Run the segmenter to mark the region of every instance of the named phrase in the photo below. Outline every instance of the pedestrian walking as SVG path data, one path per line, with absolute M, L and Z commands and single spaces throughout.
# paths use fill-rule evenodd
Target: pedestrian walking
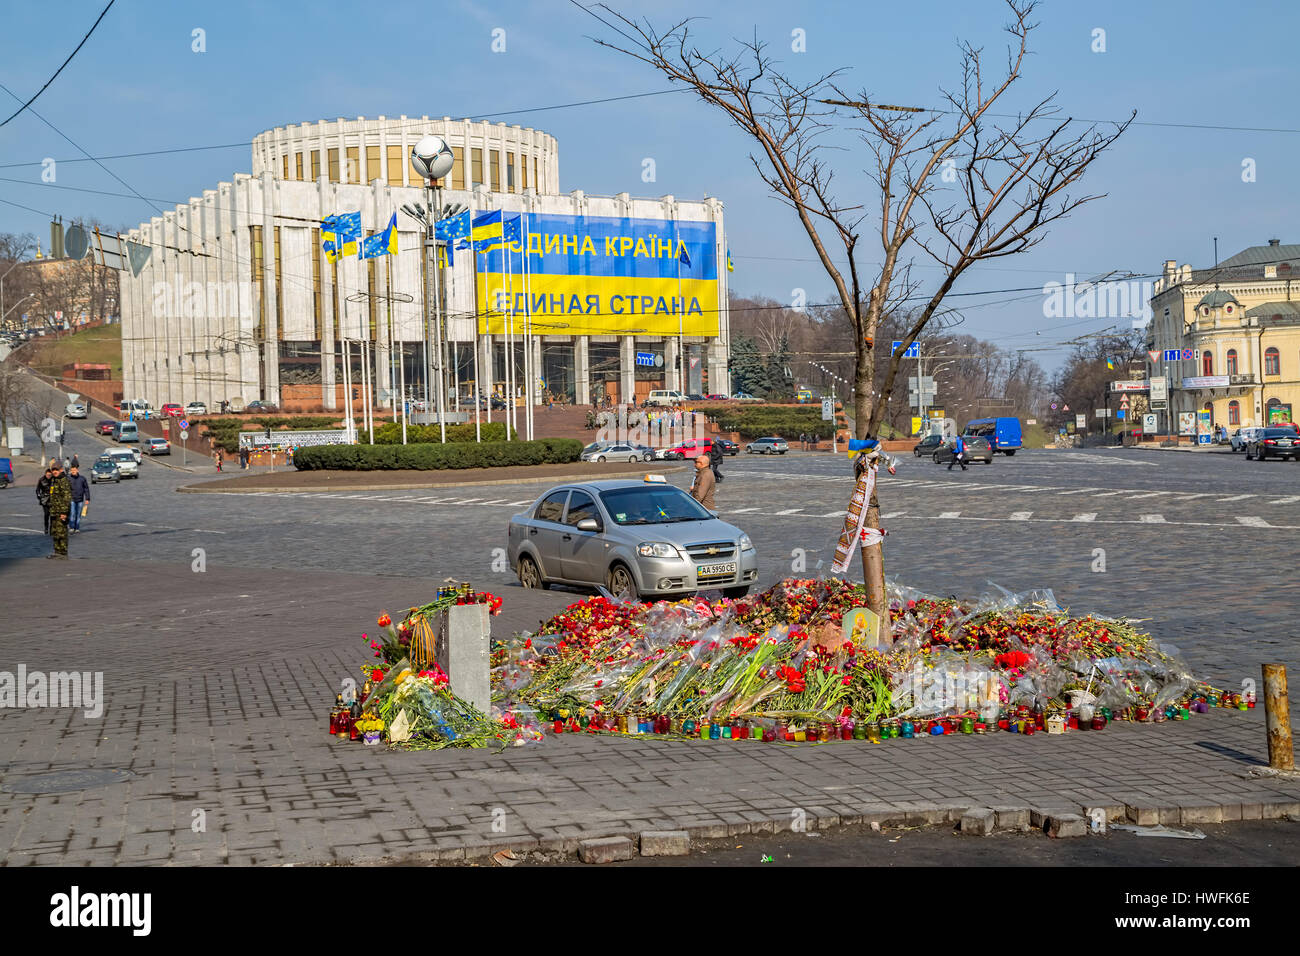
M 247 470 L 249 463 L 249 450 L 246 448 L 241 448 L 239 454 L 241 470 Z
M 216 451 L 213 456 L 215 466 L 218 473 L 222 472 L 222 457 L 219 451 Z
M 710 456 L 705 453 L 696 457 L 695 462 L 695 475 L 690 492 L 691 496 L 707 509 L 711 511 L 715 509 L 714 497 L 715 487 L 715 480 L 710 464 Z
M 79 467 L 74 460 L 67 478 L 70 487 L 71 499 L 71 508 L 69 513 L 68 526 L 69 533 L 77 533 L 80 529 L 83 508 L 87 507 L 90 499 L 90 484 L 85 477 L 79 474 Z
M 52 479 L 52 467 L 46 467 L 42 478 L 38 480 L 36 487 L 36 496 L 43 510 L 43 533 L 48 535 L 50 531 L 50 515 L 49 498 Z
M 72 457 L 70 468 L 79 468 L 79 461 L 78 457 L 75 453 Z
M 720 470 L 721 461 L 725 453 L 725 446 L 722 439 L 719 437 L 714 439 L 707 454 L 710 461 L 715 483 L 721 483 L 723 480 Z
M 953 464 L 959 464 L 963 471 L 967 470 L 967 466 L 964 460 L 965 446 L 962 438 L 959 434 L 955 439 L 953 449 L 954 455 L 948 466 L 948 470 L 952 470 Z
M 49 497 L 49 510 L 51 525 L 50 533 L 53 540 L 54 552 L 46 557 L 53 559 L 68 559 L 68 522 L 71 505 L 71 491 L 69 483 L 63 472 L 62 463 L 56 460 L 53 465 Z

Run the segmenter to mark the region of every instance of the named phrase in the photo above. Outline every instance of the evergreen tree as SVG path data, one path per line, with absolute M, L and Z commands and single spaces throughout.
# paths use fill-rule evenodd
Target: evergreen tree
M 732 339 L 731 354 L 731 377 L 733 392 L 745 392 L 759 397 L 766 390 L 767 371 L 757 345 L 751 337 L 738 336 Z

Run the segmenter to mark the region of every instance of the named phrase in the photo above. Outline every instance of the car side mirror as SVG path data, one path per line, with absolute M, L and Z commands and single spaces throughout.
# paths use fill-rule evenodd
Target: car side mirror
M 601 529 L 597 520 L 593 518 L 583 518 L 577 523 L 576 528 L 581 531 L 592 532 L 596 532 Z

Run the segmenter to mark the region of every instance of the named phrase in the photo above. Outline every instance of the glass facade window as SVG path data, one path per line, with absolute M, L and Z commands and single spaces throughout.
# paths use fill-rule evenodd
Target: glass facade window
M 1206 376 L 1213 375 L 1213 356 L 1211 352 L 1207 350 L 1202 353 L 1202 374 Z
M 481 148 L 471 148 L 471 187 L 479 185 L 483 183 L 483 157 Z
M 511 192 L 516 192 L 515 163 L 515 154 L 512 152 L 507 152 L 506 157 L 506 189 Z
M 500 160 L 500 151 L 492 148 L 489 152 L 489 173 L 490 187 L 492 191 L 500 191 L 500 174 L 499 170 Z
M 1230 375 L 1234 375 L 1238 374 L 1238 355 L 1236 349 L 1229 349 L 1226 355 L 1226 374 Z
M 452 172 L 452 188 L 456 190 L 463 190 L 465 186 L 464 155 L 464 148 L 457 146 L 452 147 L 455 160 L 454 166 Z
M 296 179 L 300 181 L 303 179 L 304 165 L 304 157 L 302 152 L 298 152 L 296 155 Z
M 394 145 L 390 143 L 387 147 L 387 184 L 399 186 L 404 184 L 403 172 L 404 166 L 404 159 L 401 144 Z
M 1280 355 L 1279 350 L 1275 347 L 1269 347 L 1265 353 L 1265 362 L 1264 375 L 1280 375 Z
M 360 166 L 359 147 L 346 147 L 346 175 L 345 180 L 347 183 L 356 184 L 360 183 Z
M 330 182 L 335 183 L 341 182 L 340 177 L 339 154 L 338 148 L 329 148 L 327 152 L 328 160 L 328 170 Z
M 1229 425 L 1240 425 L 1240 405 L 1237 399 L 1229 402 L 1228 408 L 1229 420 Z
M 312 150 L 310 154 L 311 168 L 311 180 L 314 182 L 319 180 L 321 172 L 320 155 L 320 150 Z
M 283 161 L 283 179 L 288 180 L 289 178 L 289 156 L 287 153 L 282 157 Z
M 367 165 L 365 182 L 368 184 L 376 179 L 382 178 L 381 169 L 381 164 L 380 147 L 376 145 L 368 145 L 366 149 Z

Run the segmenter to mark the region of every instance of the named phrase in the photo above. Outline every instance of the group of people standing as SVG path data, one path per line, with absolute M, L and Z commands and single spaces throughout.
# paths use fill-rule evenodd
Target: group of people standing
M 79 466 L 75 457 L 65 475 L 63 462 L 57 459 L 53 461 L 37 484 L 36 495 L 43 510 L 44 532 L 53 539 L 53 552 L 46 557 L 52 559 L 67 559 L 69 535 L 80 531 L 82 514 L 87 508 L 90 498 L 90 482 L 79 473 Z

